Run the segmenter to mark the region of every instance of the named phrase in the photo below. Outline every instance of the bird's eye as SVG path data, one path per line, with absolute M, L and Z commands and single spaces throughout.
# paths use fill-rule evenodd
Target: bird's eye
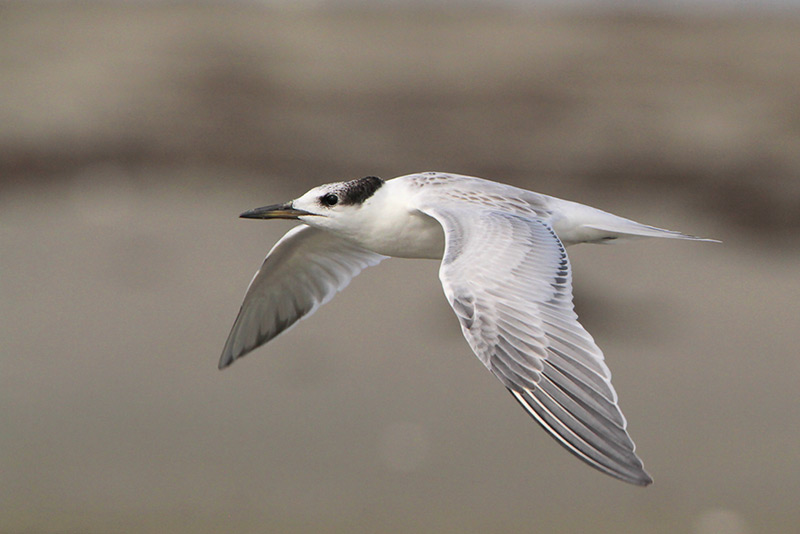
M 335 206 L 339 201 L 339 197 L 335 194 L 329 193 L 320 197 L 320 203 L 325 206 L 330 207 Z

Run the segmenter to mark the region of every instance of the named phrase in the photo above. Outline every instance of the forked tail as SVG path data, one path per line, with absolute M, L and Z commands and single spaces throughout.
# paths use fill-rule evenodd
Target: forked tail
M 640 238 L 649 237 L 679 239 L 720 243 L 718 239 L 704 238 L 676 231 L 669 230 L 643 224 L 624 218 L 612 216 L 620 222 L 614 221 L 609 224 L 605 223 L 593 223 L 582 225 L 587 229 L 601 232 L 604 236 L 600 241 L 609 241 L 619 238 Z
M 558 199 L 561 203 L 558 207 L 559 216 L 553 219 L 553 227 L 556 233 L 565 245 L 587 242 L 592 243 L 606 243 L 615 241 L 649 237 L 679 239 L 712 242 L 719 242 L 718 240 L 699 237 L 639 223 L 595 208 L 572 202 Z

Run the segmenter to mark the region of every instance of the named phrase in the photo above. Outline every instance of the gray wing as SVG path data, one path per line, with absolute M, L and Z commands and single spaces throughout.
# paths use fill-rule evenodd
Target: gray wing
M 320 306 L 328 301 L 366 267 L 375 265 L 386 258 L 334 235 L 305 225 L 300 225 L 287 232 L 269 252 L 250 284 L 240 310 L 226 342 L 219 363 L 220 370 L 227 367 L 235 360 L 267 342 L 288 329 L 299 320 L 312 314 Z
M 439 274 L 446 296 L 460 321 L 463 333 L 475 353 L 526 410 L 560 443 L 579 458 L 601 471 L 630 483 L 646 485 L 652 482 L 634 451 L 635 446 L 626 430 L 626 421 L 618 406 L 616 393 L 601 351 L 578 321 L 572 305 L 571 269 L 564 247 L 547 222 L 504 212 L 487 210 L 479 213 L 432 207 L 422 211 L 438 220 L 445 231 L 445 252 Z

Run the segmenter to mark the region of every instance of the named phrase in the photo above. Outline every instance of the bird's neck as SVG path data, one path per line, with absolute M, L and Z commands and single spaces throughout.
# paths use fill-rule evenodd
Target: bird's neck
M 442 259 L 444 247 L 444 234 L 441 226 L 437 221 L 414 208 L 412 195 L 399 184 L 388 182 L 365 204 L 353 218 L 353 223 L 339 233 L 373 252 L 394 257 Z

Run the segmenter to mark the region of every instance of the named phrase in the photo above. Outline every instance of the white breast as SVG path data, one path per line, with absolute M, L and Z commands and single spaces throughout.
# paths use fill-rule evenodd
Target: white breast
M 420 212 L 407 212 L 396 217 L 387 218 L 385 224 L 376 225 L 375 231 L 365 237 L 362 246 L 380 254 L 395 257 L 441 259 L 444 251 L 444 232 L 439 222 L 432 218 Z

